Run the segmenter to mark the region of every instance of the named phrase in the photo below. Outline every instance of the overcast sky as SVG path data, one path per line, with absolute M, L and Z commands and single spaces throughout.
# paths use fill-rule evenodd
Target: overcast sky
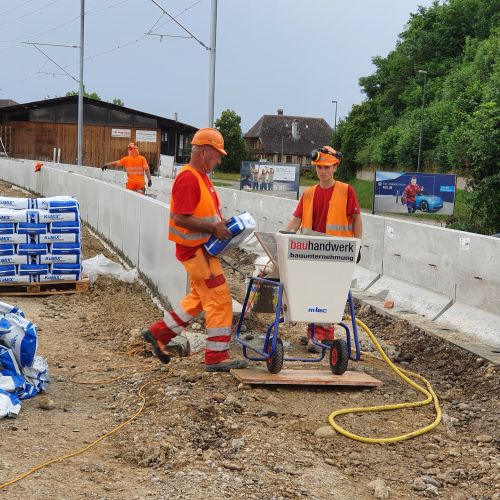
M 419 5 L 431 6 L 431 0 L 218 0 L 218 13 L 215 117 L 228 108 L 235 110 L 242 118 L 242 128 L 244 133 L 264 114 L 275 114 L 279 107 L 287 114 L 325 118 L 333 127 L 335 107 L 331 100 L 338 100 L 338 119 L 364 98 L 359 89 L 358 78 L 373 73 L 372 56 L 385 56 L 392 50 L 410 15 Z M 187 36 L 185 32 L 173 22 L 150 0 L 86 0 L 84 81 L 87 91 L 98 93 L 103 100 L 122 99 L 127 107 L 171 118 L 177 113 L 180 121 L 199 127 L 208 125 L 208 80 L 209 52 L 193 39 L 146 35 L 147 31 L 164 35 Z M 79 45 L 79 26 L 80 0 L 0 0 L 0 98 L 9 98 L 21 103 L 63 95 L 69 90 L 76 90 L 78 85 L 33 46 L 20 43 L 24 41 L 69 45 Z M 210 16 L 211 0 L 156 0 L 170 13 L 192 33 L 206 45 L 210 45 Z M 39 46 L 49 57 L 78 79 L 78 49 L 47 46 Z

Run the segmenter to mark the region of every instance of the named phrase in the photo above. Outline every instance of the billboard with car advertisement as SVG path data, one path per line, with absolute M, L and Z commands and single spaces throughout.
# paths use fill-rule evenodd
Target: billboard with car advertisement
M 416 173 L 408 172 L 395 172 L 375 171 L 373 213 L 435 213 L 445 215 L 453 214 L 454 209 L 456 186 L 456 176 L 451 174 Z
M 240 177 L 240 189 L 251 191 L 260 191 L 265 193 L 267 191 L 298 191 L 299 187 L 300 169 L 300 165 L 296 164 L 273 164 L 265 162 L 253 161 L 244 161 L 241 166 Z

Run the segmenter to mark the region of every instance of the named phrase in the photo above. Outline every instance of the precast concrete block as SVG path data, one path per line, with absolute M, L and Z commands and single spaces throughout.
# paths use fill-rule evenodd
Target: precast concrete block
M 436 323 L 446 326 L 450 325 L 461 332 L 481 343 L 485 343 L 496 348 L 496 352 L 500 352 L 500 315 L 489 312 L 460 302 L 456 302 L 441 315 L 437 318 Z
M 448 230 L 447 237 L 455 249 L 456 254 L 453 264 L 453 272 L 456 285 L 456 301 L 495 314 L 499 314 L 500 296 L 500 238 Z
M 172 241 L 168 240 L 168 224 L 164 223 L 157 229 L 158 233 L 160 256 L 160 260 L 158 272 L 158 283 L 157 285 L 159 294 L 174 307 L 187 293 L 188 283 L 187 273 L 182 265 L 177 259 L 175 255 L 175 245 Z M 169 210 L 165 205 L 165 222 L 169 220 Z
M 164 233 L 162 226 L 168 225 L 168 210 L 166 205 L 150 198 L 140 195 L 136 195 L 141 197 L 140 206 L 141 221 L 140 225 L 139 250 L 139 258 L 138 267 L 141 272 L 148 276 L 154 285 L 158 287 L 160 269 L 165 263 L 164 247 L 161 240 Z
M 123 205 L 123 192 L 120 197 L 120 191 L 118 187 L 101 181 L 94 181 L 98 190 L 99 201 L 98 202 L 98 208 L 99 212 L 97 229 L 102 236 L 111 241 L 119 248 L 121 248 L 121 237 L 119 242 L 113 240 L 110 236 L 112 225 L 112 212 L 116 212 L 120 213 Z M 122 224 L 120 219 L 119 230 L 121 236 Z
M 385 225 L 385 221 L 384 217 L 363 213 L 361 215 L 363 223 L 363 234 L 361 246 L 361 255 L 360 266 L 371 272 L 373 277 L 382 273 L 383 251 L 384 240 L 382 236 L 384 233 Z
M 378 278 L 379 280 L 380 275 L 370 270 L 365 268 L 360 265 L 356 265 L 355 267 L 353 276 L 351 284 L 351 289 L 358 291 L 363 291 L 370 287 Z
M 94 180 L 87 177 L 85 177 L 85 184 L 89 188 L 85 190 L 86 208 L 86 220 L 90 226 L 96 230 L 98 230 L 99 224 L 99 184 L 101 181 Z
M 383 275 L 424 288 L 447 297 L 453 300 L 455 291 L 455 283 L 453 275 L 453 259 L 455 250 L 448 245 L 441 244 L 446 235 L 446 230 L 442 228 L 433 226 L 387 218 L 385 222 L 385 227 L 383 249 Z
M 109 221 L 109 239 L 117 249 L 123 252 L 124 226 L 124 210 L 123 208 L 126 202 L 126 197 L 127 195 L 126 190 L 117 186 L 110 186 L 113 188 L 111 204 L 110 202 L 108 215 Z
M 122 217 L 121 221 L 123 238 L 121 250 L 125 256 L 131 261 L 134 266 L 138 266 L 139 260 L 140 230 L 141 226 L 149 222 L 141 217 L 141 203 L 144 197 L 134 192 L 121 188 L 123 193 Z
M 370 286 L 366 290 L 366 292 L 384 299 L 391 297 L 395 307 L 411 312 L 414 312 L 430 320 L 434 319 L 444 310 L 451 305 L 451 299 L 409 282 L 383 275 Z

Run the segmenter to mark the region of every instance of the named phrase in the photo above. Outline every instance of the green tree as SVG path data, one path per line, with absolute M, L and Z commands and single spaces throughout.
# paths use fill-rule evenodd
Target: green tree
M 356 169 L 365 166 L 403 170 L 414 170 L 417 164 L 422 99 L 424 82 L 419 70 L 426 71 L 425 102 L 422 141 L 421 169 L 425 171 L 456 172 L 468 178 L 467 207 L 454 227 L 488 234 L 500 231 L 500 211 L 494 207 L 499 187 L 500 123 L 500 13 L 497 0 L 447 0 L 442 2 L 435 1 L 430 7 L 419 7 L 416 13 L 412 14 L 393 51 L 386 57 L 373 57 L 374 74 L 360 78 L 359 84 L 367 99 L 362 103 L 353 107 L 349 115 L 338 124 L 336 145 L 344 154 L 344 163 L 338 171 L 346 176 L 355 175 Z
M 227 109 L 221 113 L 221 116 L 215 121 L 215 126 L 222 134 L 224 138 L 225 148 L 228 155 L 222 158 L 220 170 L 226 172 L 239 172 L 241 167 L 241 162 L 249 159 L 249 151 L 245 140 L 244 140 L 241 128 L 241 117 L 233 110 Z
M 114 98 L 112 101 L 113 104 L 120 106 L 125 106 L 125 105 L 124 101 L 119 98 Z
M 95 92 L 90 93 L 85 90 L 85 85 L 84 87 L 84 97 L 85 97 L 101 101 L 102 100 L 100 96 Z M 66 93 L 65 96 L 70 96 L 79 95 L 79 91 L 70 91 Z

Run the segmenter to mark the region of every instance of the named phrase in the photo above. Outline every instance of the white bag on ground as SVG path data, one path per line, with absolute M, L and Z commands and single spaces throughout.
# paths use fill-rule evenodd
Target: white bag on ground
M 94 283 L 98 276 L 98 275 L 102 275 L 114 277 L 130 284 L 138 278 L 138 272 L 136 268 L 129 270 L 124 269 L 122 265 L 109 259 L 102 254 L 96 256 L 82 261 L 83 273 L 88 275 L 90 283 Z
M 21 407 L 20 401 L 15 395 L 4 390 L 0 389 L 0 419 L 6 416 L 10 417 L 14 417 L 18 415 L 20 411 Z

